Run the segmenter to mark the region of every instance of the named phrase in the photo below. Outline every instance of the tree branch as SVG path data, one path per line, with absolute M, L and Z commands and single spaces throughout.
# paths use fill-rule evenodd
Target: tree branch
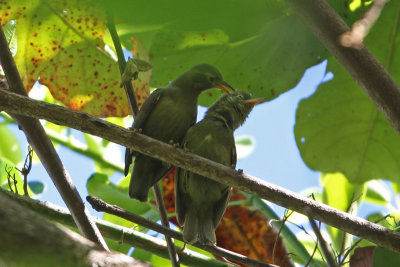
M 307 214 L 313 218 L 349 233 L 370 241 L 378 245 L 400 253 L 400 233 L 391 230 L 358 217 L 333 208 L 302 196 L 290 191 L 244 173 L 236 171 L 229 167 L 217 163 L 151 138 L 137 132 L 133 132 L 87 114 L 21 96 L 2 90 L 0 96 L 0 109 L 5 111 L 34 117 L 40 119 L 45 119 L 54 123 L 66 126 L 95 135 L 126 147 L 130 147 L 134 150 L 180 167 L 222 183 L 236 188 L 300 213 L 305 214 L 305 209 L 309 208 Z
M 103 236 L 111 239 L 115 241 L 148 251 L 169 260 L 168 248 L 165 241 L 161 239 L 116 224 L 93 217 L 93 219 L 99 228 Z M 12 200 L 17 202 L 22 206 L 31 210 L 39 214 L 47 219 L 76 229 L 76 226 L 71 215 L 66 208 L 61 207 L 48 202 L 43 202 L 18 195 L 0 188 L 0 192 L 6 195 Z M 188 266 L 209 266 L 218 267 L 227 266 L 228 264 L 222 262 L 205 256 L 189 249 L 182 250 L 182 248 L 177 247 L 180 259 L 182 263 Z
M 86 266 L 120 266 L 124 267 L 131 266 L 150 266 L 133 258 L 121 253 L 105 251 L 102 247 L 86 239 L 67 228 L 54 225 L 32 211 L 23 207 L 5 195 L 4 190 L 0 190 L 0 226 L 0 234 L 1 238 L 0 247 L 1 254 L 0 265 L 5 266 Z
M 332 251 L 326 241 L 323 237 L 321 233 L 319 228 L 313 218 L 309 216 L 309 221 L 314 232 L 317 238 L 323 253 L 327 262 L 327 266 L 330 267 L 336 267 L 339 265 L 335 262 Z
M 34 149 L 63 199 L 70 211 L 79 229 L 85 237 L 100 245 L 107 250 L 109 249 L 96 226 L 90 219 L 89 212 L 83 202 L 67 171 L 64 167 L 53 145 L 47 136 L 42 126 L 38 120 L 10 113 L 18 123 L 24 132 L 30 144 Z M 11 90 L 26 97 L 27 94 L 10 51 L 8 45 L 2 26 L 0 24 L 0 61 L 4 71 Z M 19 108 L 24 110 L 24 107 Z
M 327 48 L 337 59 L 367 94 L 382 113 L 388 120 L 397 133 L 400 134 L 400 88 L 390 75 L 378 61 L 374 56 L 365 46 L 359 50 L 343 47 L 339 41 L 339 37 L 344 33 L 350 30 L 348 26 L 325 0 L 286 0 L 295 12 L 301 17 L 311 30 Z
M 126 66 L 126 62 L 124 56 L 119 38 L 116 29 L 114 21 L 114 17 L 111 10 L 107 10 L 107 26 L 110 32 L 114 45 L 114 47 L 116 51 L 118 59 L 119 69 L 121 74 L 121 76 L 124 71 Z M 133 117 L 135 117 L 139 110 L 134 91 L 131 81 L 123 83 L 124 87 Z

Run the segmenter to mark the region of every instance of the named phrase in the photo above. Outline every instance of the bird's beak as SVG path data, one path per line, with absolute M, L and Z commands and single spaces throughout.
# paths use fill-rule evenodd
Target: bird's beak
M 214 87 L 221 89 L 223 92 L 228 93 L 235 91 L 235 89 L 230 85 L 226 82 L 224 81 L 221 82 L 212 84 L 214 85 Z
M 256 98 L 252 99 L 244 100 L 244 102 L 248 103 L 253 107 L 258 104 L 262 103 L 266 101 L 266 98 L 264 97 L 260 97 L 262 98 Z

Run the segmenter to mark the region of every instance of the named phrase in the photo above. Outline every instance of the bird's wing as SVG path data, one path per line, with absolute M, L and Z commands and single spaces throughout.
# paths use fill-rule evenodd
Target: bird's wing
M 185 197 L 186 193 L 186 184 L 185 182 L 189 173 L 189 172 L 183 169 L 179 168 L 176 169 L 175 182 L 175 203 L 176 215 L 178 223 L 182 226 L 184 224 L 186 213 Z
M 136 129 L 140 129 L 143 125 L 146 120 L 153 109 L 158 102 L 162 95 L 164 90 L 161 89 L 163 88 L 159 88 L 152 92 L 146 100 L 142 106 L 135 119 L 132 127 Z M 126 148 L 125 153 L 125 164 L 124 173 L 126 177 L 129 172 L 129 169 L 132 162 L 132 156 L 135 156 L 133 151 L 132 151 L 128 148 Z
M 222 218 L 228 204 L 230 198 L 231 192 L 232 191 L 230 187 L 227 187 L 223 190 L 225 191 L 220 193 L 223 194 L 221 198 L 214 206 L 214 212 L 213 223 L 215 228 L 217 228 L 218 225 Z
M 142 128 L 149 115 L 150 115 L 152 111 L 162 96 L 164 91 L 164 88 L 158 88 L 150 94 L 150 95 L 146 100 L 135 118 L 133 125 L 133 128 L 138 129 Z
M 213 220 L 214 226 L 216 229 L 218 225 L 223 216 L 227 206 L 228 205 L 231 194 L 232 191 L 230 187 L 226 187 L 223 192 L 221 192 L 222 198 L 215 204 L 214 209 L 214 216 Z M 231 150 L 231 166 L 236 167 L 237 157 L 235 144 L 233 139 L 233 142 Z

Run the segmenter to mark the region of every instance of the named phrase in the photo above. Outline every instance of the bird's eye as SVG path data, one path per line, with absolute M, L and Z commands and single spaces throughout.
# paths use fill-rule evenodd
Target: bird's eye
M 209 81 L 212 83 L 215 82 L 216 78 L 215 80 L 215 77 L 209 77 Z

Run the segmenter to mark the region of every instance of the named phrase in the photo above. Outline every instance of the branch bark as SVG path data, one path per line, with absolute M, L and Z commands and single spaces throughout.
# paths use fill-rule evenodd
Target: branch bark
M 397 133 L 400 134 L 400 88 L 390 75 L 369 50 L 365 46 L 359 50 L 343 47 L 340 43 L 339 38 L 344 33 L 351 30 L 330 5 L 324 0 L 286 0 L 292 8 L 303 20 L 308 25 L 311 30 L 343 66 L 367 94 L 382 113 L 388 120 Z
M 30 144 L 34 149 L 63 199 L 69 209 L 79 229 L 85 237 L 100 245 L 105 249 L 108 250 L 107 244 L 105 242 L 96 226 L 90 219 L 89 212 L 83 202 L 67 171 L 64 167 L 53 145 L 47 136 L 43 127 L 37 119 L 33 119 L 28 117 L 10 113 L 10 114 L 18 123 L 24 132 Z M 4 71 L 11 90 L 20 95 L 27 96 L 27 94 L 10 51 L 8 45 L 2 26 L 0 24 L 0 61 Z M 19 108 L 24 109 L 24 107 Z
M 0 190 L 0 224 L 0 234 L 1 238 L 0 247 L 1 254 L 0 261 L 0 266 L 81 266 L 120 266 L 124 267 L 131 266 L 150 266 L 124 254 L 106 251 L 100 246 L 86 239 L 72 231 L 64 227 L 57 226 L 48 222 L 43 218 L 36 214 L 32 211 L 21 206 L 4 194 L 3 190 Z
M 56 124 L 63 125 L 103 138 L 126 147 L 130 147 L 137 151 L 207 177 L 224 184 L 235 187 L 240 190 L 250 193 L 279 205 L 306 215 L 349 233 L 370 241 L 378 245 L 400 253 L 400 233 L 391 230 L 358 217 L 341 211 L 307 198 L 295 193 L 244 173 L 236 171 L 231 168 L 217 163 L 151 138 L 137 132 L 133 132 L 87 114 L 17 95 L 7 91 L 1 90 L 0 99 L 0 110 L 34 117 L 38 119 L 45 119 Z

